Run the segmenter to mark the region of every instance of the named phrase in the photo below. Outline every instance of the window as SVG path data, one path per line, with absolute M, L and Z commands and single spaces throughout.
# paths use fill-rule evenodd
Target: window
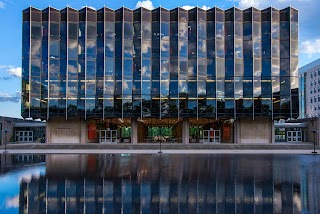
M 310 100 L 310 103 L 314 102 L 313 101 L 312 97 Z
M 33 142 L 33 131 L 17 131 L 16 134 L 16 141 L 19 142 Z
M 316 77 L 316 71 L 314 71 L 314 77 Z
M 314 88 L 314 93 L 316 93 L 316 88 Z
M 311 86 L 313 86 L 313 82 L 311 82 Z
M 310 90 L 310 94 L 312 94 L 312 90 Z
M 316 86 L 317 82 L 315 80 L 314 82 L 314 86 Z
M 314 108 L 315 112 L 317 109 L 316 105 Z
M 318 69 L 318 75 L 320 75 L 320 69 Z
M 318 95 L 318 102 L 320 102 L 320 95 Z
M 312 73 L 310 74 L 311 78 L 313 78 L 313 74 Z

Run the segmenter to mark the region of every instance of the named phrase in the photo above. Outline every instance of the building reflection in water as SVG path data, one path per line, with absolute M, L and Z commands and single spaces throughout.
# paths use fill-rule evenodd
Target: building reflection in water
M 29 181 L 22 181 L 20 188 L 20 213 L 220 213 L 320 213 L 319 206 L 320 202 L 318 194 L 320 192 L 319 159 L 317 159 L 317 173 L 312 166 L 312 157 L 300 156 L 274 156 L 270 155 L 258 156 L 228 155 L 188 155 L 161 155 L 122 156 L 96 155 L 47 155 L 46 160 L 46 175 Z

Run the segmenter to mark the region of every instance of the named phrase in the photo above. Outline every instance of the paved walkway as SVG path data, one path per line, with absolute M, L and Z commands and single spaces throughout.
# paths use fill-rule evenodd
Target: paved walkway
M 153 144 L 47 144 L 31 143 L 29 144 L 13 144 L 7 145 L 6 151 L 11 154 L 65 154 L 83 154 L 87 153 L 96 154 L 157 154 L 160 149 L 160 144 L 157 143 Z M 163 154 L 228 154 L 226 153 L 235 154 L 310 154 L 313 150 L 313 144 L 307 143 L 296 144 L 282 143 L 276 144 L 187 144 L 189 145 L 181 144 L 161 144 Z M 5 150 L 4 146 L 0 146 L 0 153 L 3 153 Z M 320 148 L 318 145 L 316 149 L 319 155 L 320 153 Z

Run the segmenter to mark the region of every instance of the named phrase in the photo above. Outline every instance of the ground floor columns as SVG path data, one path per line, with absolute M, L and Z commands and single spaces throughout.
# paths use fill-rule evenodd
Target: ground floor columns
M 138 142 L 138 127 L 137 118 L 131 118 L 131 143 L 133 144 L 137 144 Z
M 189 120 L 190 119 L 184 118 L 182 124 L 182 143 L 185 144 L 189 144 Z

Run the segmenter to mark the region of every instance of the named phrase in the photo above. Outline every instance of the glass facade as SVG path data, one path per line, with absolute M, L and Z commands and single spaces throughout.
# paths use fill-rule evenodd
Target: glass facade
M 196 8 L 187 11 L 181 8 L 169 10 L 160 7 L 151 11 L 144 8 L 139 8 L 133 11 L 124 7 L 114 11 L 108 8 L 96 10 L 86 7 L 78 11 L 68 7 L 59 11 L 50 7 L 41 11 L 31 7 L 23 10 L 22 116 L 45 119 L 60 116 L 67 118 L 73 117 L 106 119 L 107 118 L 228 118 L 268 116 L 274 119 L 298 118 L 299 114 L 298 73 L 298 11 L 290 7 L 280 10 L 271 7 L 264 10 L 252 8 L 244 10 L 233 8 L 224 11 L 218 8 L 207 10 Z

